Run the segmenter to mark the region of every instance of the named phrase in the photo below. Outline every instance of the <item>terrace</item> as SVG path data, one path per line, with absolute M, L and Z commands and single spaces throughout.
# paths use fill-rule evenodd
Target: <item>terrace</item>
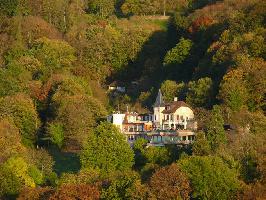
M 154 131 L 147 133 L 147 134 L 150 139 L 149 146 L 155 146 L 169 144 L 191 144 L 195 139 L 195 132 L 188 130 L 167 130 L 169 131 L 164 130 L 162 131 Z

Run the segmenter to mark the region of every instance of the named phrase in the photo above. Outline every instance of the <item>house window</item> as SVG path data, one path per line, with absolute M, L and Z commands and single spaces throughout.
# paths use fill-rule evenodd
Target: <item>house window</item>
M 171 120 L 172 122 L 174 117 L 172 113 L 171 118 Z
M 155 118 L 155 122 L 156 120 L 156 115 L 154 116 Z
M 179 120 L 179 115 L 177 115 L 177 120 Z

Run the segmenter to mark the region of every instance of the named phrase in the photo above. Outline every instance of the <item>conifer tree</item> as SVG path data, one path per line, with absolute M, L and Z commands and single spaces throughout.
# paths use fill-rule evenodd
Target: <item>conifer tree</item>
M 212 150 L 216 150 L 220 145 L 226 143 L 226 137 L 225 132 L 223 127 L 224 121 L 222 116 L 220 107 L 216 105 L 213 108 L 211 115 L 211 117 L 209 122 L 207 125 L 207 130 L 206 135 Z

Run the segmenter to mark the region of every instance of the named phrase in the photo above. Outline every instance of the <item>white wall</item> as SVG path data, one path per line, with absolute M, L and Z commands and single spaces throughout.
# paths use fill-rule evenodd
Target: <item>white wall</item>
M 114 114 L 110 115 L 112 116 L 112 124 L 116 126 L 117 127 L 122 131 L 122 126 L 125 116 L 125 114 L 121 114 L 117 113 L 118 114 Z
M 188 107 L 181 107 L 177 109 L 175 113 L 175 117 L 176 115 L 183 116 L 184 118 L 185 120 L 188 116 L 188 119 L 193 119 L 194 117 L 194 115 L 193 110 Z
M 123 123 L 125 116 L 125 114 L 113 114 L 113 124 L 116 125 L 121 125 Z
M 153 117 L 154 123 L 162 125 L 163 116 L 164 116 L 162 112 L 165 108 L 166 107 L 154 107 L 154 116 Z

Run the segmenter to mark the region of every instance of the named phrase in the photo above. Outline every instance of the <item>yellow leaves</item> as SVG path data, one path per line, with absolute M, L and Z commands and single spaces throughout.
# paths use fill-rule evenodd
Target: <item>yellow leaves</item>
M 21 137 L 19 133 L 19 131 L 12 121 L 12 119 L 4 118 L 5 119 L 0 119 L 0 160 L 4 160 L 8 158 L 11 155 L 22 153 L 24 153 L 26 149 L 21 143 Z
M 35 187 L 35 185 L 34 181 L 28 174 L 29 167 L 27 163 L 25 162 L 23 158 L 19 157 L 12 157 L 4 164 L 4 168 L 5 167 L 11 170 L 16 177 L 21 181 L 24 186 L 31 187 Z
M 260 108 L 264 105 L 264 95 L 266 91 L 266 62 L 262 59 L 248 58 L 243 55 L 237 56 L 236 69 L 230 71 L 225 75 L 221 84 L 221 88 L 219 94 L 220 98 L 224 100 L 231 102 L 230 98 L 236 98 L 242 99 L 242 103 L 245 103 L 245 105 L 249 106 L 249 109 L 254 111 Z
M 0 99 L 0 115 L 7 117 L 11 117 L 18 128 L 20 133 L 22 136 L 23 143 L 28 146 L 32 146 L 36 139 L 36 132 L 40 124 L 40 121 L 34 104 L 31 98 L 24 94 L 15 94 L 17 95 L 10 96 Z
M 121 34 L 118 30 L 114 29 L 111 25 L 107 25 L 105 28 L 105 30 L 107 33 L 107 35 L 110 35 L 116 40 L 120 39 L 121 35 Z
M 75 53 L 75 49 L 68 44 L 67 42 L 59 40 L 51 40 L 47 38 L 43 37 L 35 41 L 35 45 L 36 49 L 34 53 L 35 53 L 35 55 L 46 67 L 50 67 L 51 69 L 58 68 L 66 67 L 70 67 L 75 60 L 76 60 Z
M 41 69 L 42 67 L 42 63 L 41 65 L 40 61 L 33 57 L 29 56 L 23 56 L 19 58 L 17 62 L 19 65 L 23 66 L 26 70 L 32 72 L 30 73 L 35 73 Z
M 226 81 L 239 79 L 243 79 L 244 73 L 245 72 L 241 69 L 236 69 L 234 70 L 229 71 L 225 76 L 224 75 L 223 81 Z

